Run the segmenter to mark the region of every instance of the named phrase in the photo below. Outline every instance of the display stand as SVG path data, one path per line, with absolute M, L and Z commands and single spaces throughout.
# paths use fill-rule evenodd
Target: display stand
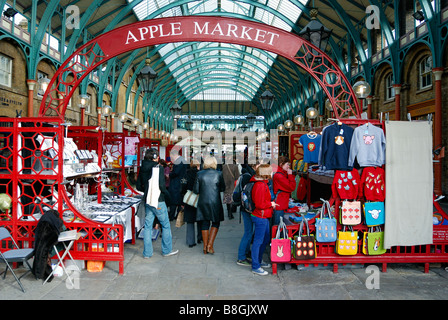
M 67 230 L 76 230 L 85 236 L 75 241 L 70 251 L 71 256 L 76 260 L 119 261 L 119 275 L 124 273 L 124 257 L 123 224 L 107 224 L 94 221 L 82 215 L 71 202 L 66 187 L 67 183 L 63 175 L 63 162 L 64 138 L 68 130 L 59 118 L 44 117 L 46 119 L 38 118 L 0 118 L 0 193 L 7 193 L 12 198 L 12 208 L 0 214 L 0 226 L 6 227 L 17 241 L 20 247 L 27 248 L 34 247 L 35 230 L 38 222 L 43 213 L 48 209 L 56 210 L 64 220 Z M 89 128 L 80 128 L 72 127 L 69 135 L 76 138 L 82 149 L 97 150 L 99 157 L 102 152 L 103 133 Z M 119 175 L 123 177 L 124 167 L 120 167 Z M 123 178 L 121 182 L 123 186 L 128 182 Z
M 336 242 L 322 243 L 316 242 L 316 258 L 311 260 L 298 260 L 293 257 L 289 263 L 292 264 L 308 266 L 312 265 L 316 266 L 320 264 L 326 266 L 333 265 L 333 271 L 337 273 L 339 264 L 345 265 L 352 264 L 382 264 L 382 272 L 387 272 L 387 263 L 424 263 L 424 271 L 429 273 L 429 263 L 448 263 L 448 216 L 442 209 L 434 197 L 434 212 L 438 217 L 441 223 L 433 226 L 433 244 L 410 246 L 395 246 L 387 250 L 386 253 L 379 255 L 367 255 L 362 253 L 362 248 L 363 244 L 362 233 L 367 231 L 368 227 L 363 224 L 353 226 L 353 231 L 358 233 L 358 250 L 356 254 L 348 256 L 338 255 L 335 251 Z M 384 124 L 377 120 L 345 119 L 341 121 L 348 125 L 361 125 L 367 122 L 384 128 Z M 294 224 L 292 225 L 287 225 L 288 237 L 293 239 L 295 234 L 299 234 L 300 224 Z M 330 202 L 336 208 L 334 215 L 339 222 L 339 210 L 341 201 L 339 198 L 331 198 Z M 315 233 L 315 221 L 317 216 L 308 220 L 311 234 Z M 272 268 L 273 274 L 277 274 L 277 263 L 272 263 Z M 273 226 L 272 230 L 272 234 L 276 234 L 277 226 Z M 338 222 L 337 229 L 339 231 L 343 228 Z

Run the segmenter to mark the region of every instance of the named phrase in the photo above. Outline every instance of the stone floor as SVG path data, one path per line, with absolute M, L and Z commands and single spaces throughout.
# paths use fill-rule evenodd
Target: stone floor
M 362 266 L 340 266 L 338 273 L 334 274 L 331 267 L 294 267 L 288 270 L 280 267 L 277 275 L 260 276 L 252 274 L 249 267 L 238 266 L 236 262 L 238 245 L 243 231 L 243 226 L 237 219 L 225 220 L 222 224 L 215 243 L 215 255 L 206 255 L 202 254 L 202 244 L 189 249 L 185 242 L 186 225 L 177 229 L 172 221 L 173 247 L 179 250 L 179 254 L 171 257 L 162 257 L 160 248 L 161 238 L 154 242 L 154 256 L 149 259 L 142 259 L 142 240 L 138 239 L 136 245 L 125 244 L 125 266 L 123 275 L 118 275 L 118 262 L 107 262 L 102 272 L 92 273 L 83 270 L 77 277 L 74 288 L 66 281 L 66 277 L 54 278 L 53 282 L 43 285 L 41 280 L 35 280 L 32 275 L 26 275 L 22 280 L 26 293 L 22 292 L 10 272 L 5 279 L 0 279 L 0 300 L 20 300 L 24 299 L 39 300 L 177 300 L 288 300 L 333 299 L 331 300 L 390 299 L 406 300 L 411 299 L 448 299 L 448 272 L 439 265 L 432 265 L 428 274 L 423 272 L 423 265 L 413 264 L 388 264 L 387 273 L 377 272 L 379 289 L 367 289 L 373 275 Z M 26 270 L 21 266 L 16 272 L 20 275 Z

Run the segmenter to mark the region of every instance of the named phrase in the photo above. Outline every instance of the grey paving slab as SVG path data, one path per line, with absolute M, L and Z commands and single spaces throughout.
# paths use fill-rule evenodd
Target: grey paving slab
M 165 257 L 161 255 L 160 239 L 154 242 L 154 256 L 149 259 L 143 259 L 142 254 L 143 244 L 141 239 L 137 240 L 135 245 L 125 244 L 125 264 L 123 276 L 118 274 L 118 262 L 107 262 L 102 272 L 91 273 L 84 269 L 76 280 L 78 288 L 71 288 L 64 277 L 56 278 L 50 283 L 43 285 L 41 280 L 35 280 L 32 275 L 25 276 L 22 281 L 27 292 L 23 294 L 11 274 L 4 279 L 0 278 L 0 300 L 167 300 L 216 301 L 245 300 L 256 301 L 279 300 L 396 300 L 415 299 L 420 300 L 448 298 L 448 272 L 440 266 L 431 267 L 429 273 L 425 274 L 422 264 L 388 264 L 387 273 L 379 273 L 379 289 L 368 289 L 366 285 L 370 275 L 363 266 L 346 267 L 340 266 L 337 274 L 332 272 L 332 268 L 319 266 L 293 268 L 286 270 L 280 266 L 277 275 L 270 274 L 264 277 L 252 274 L 250 268 L 236 265 L 237 249 L 244 229 L 237 219 L 223 221 L 215 243 L 215 255 L 206 255 L 202 254 L 202 244 L 189 248 L 185 242 L 186 227 L 176 228 L 172 222 L 172 229 L 174 249 L 179 249 L 179 254 L 171 257 Z M 21 267 L 16 270 L 19 275 L 26 270 Z

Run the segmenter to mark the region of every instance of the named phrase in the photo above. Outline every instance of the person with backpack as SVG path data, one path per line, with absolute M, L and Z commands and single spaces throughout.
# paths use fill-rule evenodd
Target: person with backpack
M 252 177 L 249 183 L 254 182 L 252 189 L 251 196 L 255 207 L 251 215 L 254 226 L 254 236 L 251 253 L 252 259 L 252 273 L 263 276 L 269 273 L 262 268 L 270 267 L 270 265 L 262 262 L 262 257 L 265 250 L 270 241 L 270 225 L 269 220 L 272 216 L 274 208 L 278 205 L 273 201 L 271 201 L 271 193 L 269 189 L 268 182 L 272 175 L 272 167 L 268 164 L 260 164 L 256 170 L 255 176 Z
M 244 232 L 239 245 L 238 249 L 238 253 L 237 264 L 243 266 L 251 266 L 251 262 L 247 257 L 250 251 L 250 247 L 254 231 L 254 226 L 251 218 L 251 214 L 245 210 L 243 206 L 241 206 L 240 211 L 243 222 L 244 228 Z M 235 188 L 233 196 L 233 200 L 236 205 L 241 205 L 241 192 L 244 187 L 255 174 L 257 168 L 259 164 L 257 161 L 253 163 L 245 164 L 242 168 L 242 173 L 239 179 Z
M 279 225 L 280 217 L 284 217 L 284 213 L 288 208 L 289 200 L 292 193 L 296 187 L 295 177 L 292 173 L 292 171 L 290 168 L 290 161 L 287 157 L 281 156 L 278 159 L 278 165 L 277 172 L 273 176 L 273 189 L 275 196 L 275 202 L 279 205 L 275 208 L 274 213 L 273 225 Z
M 143 258 L 149 258 L 153 255 L 152 236 L 152 230 L 154 219 L 156 216 L 162 226 L 162 242 L 161 246 L 162 250 L 162 255 L 166 257 L 174 255 L 178 253 L 178 250 L 172 250 L 172 235 L 166 202 L 170 201 L 170 195 L 165 186 L 165 178 L 162 167 L 158 164 L 159 158 L 158 150 L 151 148 L 146 151 L 138 176 L 136 186 L 138 191 L 144 192 L 143 198 L 145 202 L 145 220 L 143 232 L 143 245 L 144 243 L 143 254 Z M 158 182 L 156 181 L 150 187 L 150 179 L 152 178 L 155 168 L 159 169 Z M 155 199 L 155 203 L 151 205 L 148 202 L 148 193 L 156 195 L 158 194 L 158 199 Z

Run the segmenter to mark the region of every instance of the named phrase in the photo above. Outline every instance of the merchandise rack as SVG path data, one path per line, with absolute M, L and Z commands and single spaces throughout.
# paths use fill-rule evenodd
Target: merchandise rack
M 335 251 L 336 242 L 321 243 L 316 241 L 316 258 L 311 260 L 297 260 L 292 256 L 289 264 L 303 265 L 306 266 L 323 264 L 324 266 L 333 265 L 333 272 L 338 273 L 338 264 L 346 265 L 351 264 L 382 264 L 382 272 L 387 272 L 387 263 L 424 263 L 424 269 L 425 273 L 429 272 L 429 263 L 448 263 L 448 225 L 437 225 L 433 226 L 433 244 L 410 246 L 394 246 L 387 250 L 387 252 L 381 255 L 366 255 L 362 253 L 362 248 L 363 242 L 362 237 L 362 233 L 367 231 L 368 227 L 362 224 L 353 227 L 353 231 L 358 233 L 358 251 L 356 255 L 338 255 Z M 288 237 L 293 239 L 295 235 L 299 233 L 300 228 L 300 224 L 287 225 Z M 444 220 L 448 221 L 448 216 L 440 207 L 437 201 L 434 201 L 434 205 Z M 308 220 L 310 234 L 315 234 L 315 220 L 317 216 Z M 277 263 L 272 263 L 272 270 L 273 274 L 277 274 Z M 334 215 L 339 222 L 339 210 L 335 210 Z M 339 208 L 340 204 L 340 200 L 336 199 L 335 204 L 335 208 Z M 276 234 L 277 226 L 272 226 L 272 234 Z M 342 226 L 338 222 L 337 231 L 342 230 Z
M 438 225 L 433 225 L 433 244 L 410 246 L 394 246 L 389 249 L 383 255 L 367 255 L 362 253 L 363 240 L 362 233 L 368 231 L 368 227 L 364 224 L 352 226 L 354 232 L 358 232 L 358 251 L 356 255 L 340 255 L 335 252 L 336 242 L 322 243 L 316 241 L 316 258 L 309 260 L 298 260 L 291 256 L 290 264 L 309 266 L 312 265 L 316 266 L 320 264 L 327 266 L 333 264 L 333 272 L 337 273 L 339 264 L 343 265 L 354 264 L 382 264 L 382 272 L 387 272 L 387 263 L 423 263 L 425 273 L 429 272 L 429 263 L 448 263 L 448 215 L 444 212 L 434 195 L 433 204 L 434 208 L 433 213 L 437 213 L 442 220 Z M 356 119 L 341 119 L 340 121 L 347 125 L 362 125 L 368 122 L 381 127 L 385 131 L 384 122 L 378 120 Z M 341 203 L 341 199 L 337 198 L 330 198 L 330 204 L 336 208 L 333 214 L 338 222 L 337 227 L 337 231 L 341 231 L 343 226 L 339 223 L 339 210 Z M 292 225 L 287 225 L 288 237 L 293 240 L 295 234 L 299 234 L 300 224 L 294 224 Z M 315 234 L 315 220 L 317 216 L 308 220 L 310 234 Z M 277 274 L 277 267 L 278 263 L 273 262 L 272 269 L 273 274 Z M 272 226 L 272 234 L 275 235 L 277 231 L 277 226 Z

